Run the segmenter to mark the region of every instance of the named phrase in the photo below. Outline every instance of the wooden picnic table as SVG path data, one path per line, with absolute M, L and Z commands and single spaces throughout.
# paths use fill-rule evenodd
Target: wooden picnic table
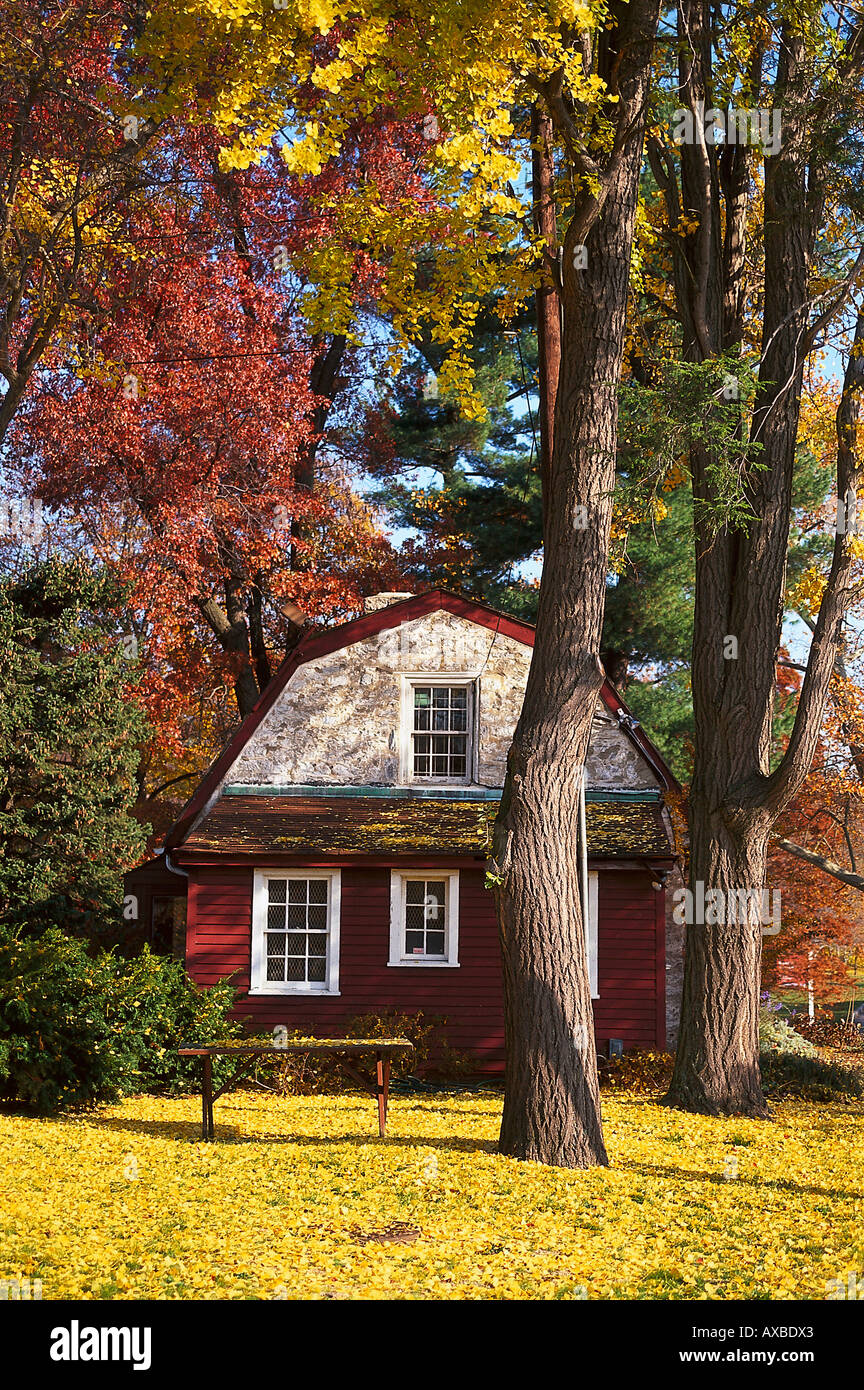
M 201 1056 L 203 1065 L 202 1090 L 202 1140 L 213 1140 L 215 1136 L 213 1103 L 250 1071 L 260 1057 L 284 1057 L 288 1055 L 329 1056 L 362 1088 L 377 1099 L 378 1109 L 379 1137 L 385 1137 L 391 1063 L 393 1056 L 413 1050 L 413 1044 L 405 1038 L 379 1039 L 329 1039 L 309 1038 L 274 1042 L 251 1040 L 231 1040 L 204 1045 L 181 1046 L 177 1055 L 185 1057 Z M 212 1059 L 219 1056 L 235 1056 L 243 1059 L 228 1081 L 214 1093 L 212 1081 Z M 373 1057 L 376 1064 L 376 1073 L 374 1082 L 362 1074 L 349 1059 Z

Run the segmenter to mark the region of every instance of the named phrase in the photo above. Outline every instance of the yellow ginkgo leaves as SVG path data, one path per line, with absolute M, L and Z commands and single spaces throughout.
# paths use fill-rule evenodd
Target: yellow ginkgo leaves
M 366 1096 L 280 1097 L 239 1091 L 216 1104 L 216 1142 L 200 1143 L 200 1100 L 144 1097 L 96 1113 L 48 1121 L 0 1114 L 0 1147 L 14 1180 L 0 1190 L 0 1279 L 42 1279 L 43 1298 L 474 1299 L 823 1299 L 849 1268 L 864 1273 L 859 1172 L 864 1136 L 864 1105 L 783 1103 L 772 1122 L 712 1119 L 669 1111 L 640 1096 L 619 1095 L 603 1100 L 611 1167 L 580 1172 L 519 1163 L 495 1152 L 502 1103 L 499 1093 L 481 1092 L 391 1098 L 387 1140 L 376 1139 Z M 411 1240 L 379 1240 L 380 1232 L 407 1231 Z

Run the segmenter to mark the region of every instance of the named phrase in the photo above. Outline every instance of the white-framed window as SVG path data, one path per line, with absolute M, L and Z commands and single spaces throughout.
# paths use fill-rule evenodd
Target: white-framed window
M 433 869 L 408 871 L 393 871 L 391 875 L 391 897 L 390 966 L 415 967 L 458 967 L 459 873 Z
M 316 994 L 339 995 L 339 941 L 341 882 L 339 871 L 299 871 L 261 870 L 254 873 L 250 994 Z
M 475 714 L 476 682 L 463 677 L 445 675 L 437 676 L 419 675 L 404 678 L 402 712 L 402 781 L 437 784 L 470 783 L 474 777 L 475 749 Z
M 585 925 L 588 968 L 591 998 L 595 999 L 599 997 L 598 970 L 598 888 L 599 880 L 597 871 L 589 871 L 588 878 L 588 906 L 587 919 Z

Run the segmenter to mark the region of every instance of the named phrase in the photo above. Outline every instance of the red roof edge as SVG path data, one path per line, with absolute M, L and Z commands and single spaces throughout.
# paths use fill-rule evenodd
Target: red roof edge
M 602 700 L 611 713 L 617 717 L 623 713 L 624 719 L 619 721 L 622 731 L 628 736 L 652 767 L 666 790 L 681 790 L 680 783 L 657 748 L 645 733 L 640 723 L 635 719 L 626 703 L 608 679 L 603 682 L 600 693 Z
M 208 770 L 165 838 L 164 846 L 166 853 L 177 847 L 185 837 L 212 794 L 252 734 L 259 725 L 297 668 L 307 659 L 305 652 L 309 637 L 303 637 L 290 655 L 281 665 L 250 713 L 242 722 L 219 756 Z
M 169 852 L 182 842 L 239 753 L 274 705 L 299 666 L 383 631 L 442 609 L 533 647 L 535 638 L 534 626 L 503 614 L 485 605 L 441 589 L 436 589 L 393 604 L 331 628 L 308 631 L 283 662 L 253 708 L 210 768 L 164 839 L 164 850 Z M 639 727 L 624 726 L 624 730 L 647 759 L 667 787 L 677 787 L 678 783 L 658 752 Z M 600 692 L 605 704 L 614 713 L 620 708 L 632 721 L 633 717 L 610 683 L 606 680 Z
M 436 589 L 393 604 L 331 628 L 309 631 L 283 662 L 251 711 L 241 724 L 221 754 L 211 766 L 165 838 L 164 847 L 169 851 L 180 843 L 239 753 L 278 699 L 291 677 L 300 665 L 381 632 L 441 609 L 470 620 L 530 646 L 534 645 L 534 629 L 532 625 L 500 613 L 484 605 L 444 590 Z

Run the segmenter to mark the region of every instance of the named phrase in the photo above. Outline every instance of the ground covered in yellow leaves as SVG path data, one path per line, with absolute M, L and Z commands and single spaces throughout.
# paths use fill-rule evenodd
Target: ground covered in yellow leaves
M 770 1123 L 699 1118 L 665 1110 L 643 1097 L 619 1095 L 603 1101 L 611 1167 L 581 1173 L 522 1164 L 494 1152 L 502 1099 L 492 1092 L 393 1097 L 387 1138 L 377 1139 L 373 1102 L 361 1095 L 276 1097 L 250 1091 L 231 1094 L 216 1104 L 216 1143 L 199 1142 L 200 1103 L 193 1099 L 135 1098 L 93 1113 L 49 1120 L 0 1113 L 0 1278 L 42 1278 L 43 1298 L 414 1298 L 529 1299 L 701 1298 L 825 1299 L 827 1281 L 864 1269 L 864 1105 L 783 1103 Z

